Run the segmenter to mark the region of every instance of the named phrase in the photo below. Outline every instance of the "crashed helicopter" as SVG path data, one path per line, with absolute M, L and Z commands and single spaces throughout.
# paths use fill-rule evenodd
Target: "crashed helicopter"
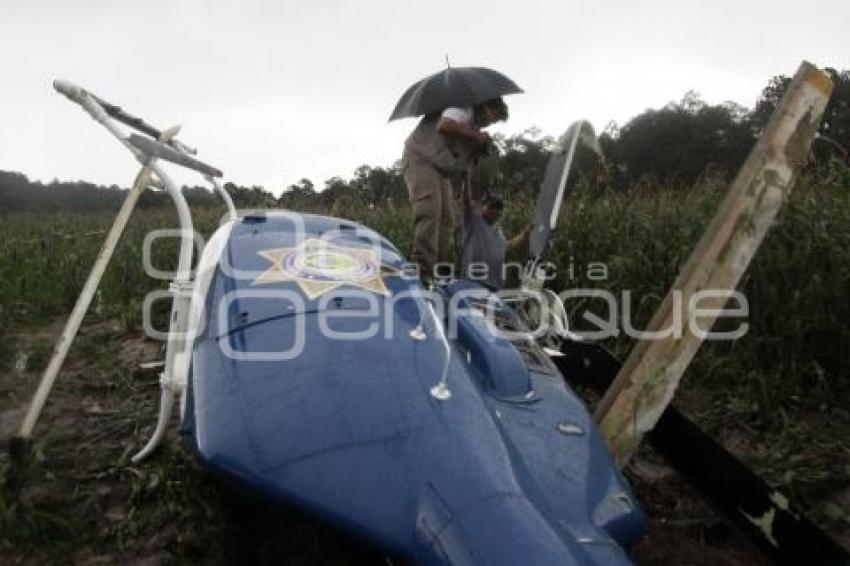
M 176 274 L 169 288 L 173 298 L 157 425 L 148 444 L 133 458 L 137 462 L 149 455 L 163 439 L 175 405 L 180 406 L 181 432 L 205 468 L 278 504 L 292 507 L 419 564 L 627 564 L 626 548 L 642 536 L 645 517 L 580 399 L 567 385 L 545 349 L 557 341 L 572 340 L 558 296 L 543 289 L 539 265 L 562 198 L 573 154 L 590 124 L 576 123 L 556 147 L 544 180 L 525 283 L 518 291 L 495 294 L 474 281 L 454 280 L 427 289 L 408 271 L 401 251 L 379 233 L 347 220 L 280 210 L 238 212 L 219 181 L 223 173 L 195 158 L 195 151 L 176 139 L 177 129 L 161 131 L 66 80 L 54 82 L 55 88 L 90 114 L 143 164 L 57 347 L 22 428 L 21 437 L 30 435 L 101 276 L 141 191 L 156 181 L 168 192 L 177 211 L 182 235 Z M 192 268 L 193 222 L 185 199 L 163 168 L 164 161 L 200 172 L 225 202 L 228 213 Z M 127 136 L 119 122 L 138 131 Z

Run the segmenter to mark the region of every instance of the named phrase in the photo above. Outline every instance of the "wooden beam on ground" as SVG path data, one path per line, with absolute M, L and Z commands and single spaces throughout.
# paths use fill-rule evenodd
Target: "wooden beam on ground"
M 618 463 L 624 465 L 638 446 L 643 436 L 653 428 L 670 402 L 683 374 L 718 315 L 728 300 L 728 295 L 701 298 L 695 305 L 690 304 L 704 290 L 718 291 L 717 295 L 734 290 L 789 193 L 808 154 L 832 89 L 832 83 L 825 74 L 805 61 L 800 67 L 755 146 L 733 181 L 718 210 L 646 330 L 665 337 L 638 341 L 597 408 L 596 417 Z

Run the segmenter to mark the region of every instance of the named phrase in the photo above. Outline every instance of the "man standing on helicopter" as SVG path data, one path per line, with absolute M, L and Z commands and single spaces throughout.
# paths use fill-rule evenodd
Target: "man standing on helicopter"
M 453 259 L 453 240 L 456 210 L 454 196 L 466 174 L 474 165 L 490 144 L 490 136 L 481 130 L 498 121 L 508 120 L 508 108 L 499 96 L 474 106 L 446 108 L 442 113 L 425 115 L 407 139 L 403 156 L 403 171 L 413 209 L 414 221 L 414 238 L 411 259 L 419 265 L 421 277 L 427 282 L 435 278 L 435 267 L 442 265 L 449 267 Z

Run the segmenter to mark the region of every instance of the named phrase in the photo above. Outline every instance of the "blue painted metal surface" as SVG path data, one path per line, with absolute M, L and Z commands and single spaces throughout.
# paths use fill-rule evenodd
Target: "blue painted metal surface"
M 270 215 L 243 219 L 234 226 L 207 294 L 205 324 L 194 345 L 185 426 L 201 461 L 208 467 L 286 505 L 292 505 L 421 564 L 628 564 L 623 548 L 642 535 L 644 516 L 617 470 L 585 407 L 537 347 L 509 341 L 490 332 L 480 304 L 488 293 L 472 282 L 456 282 L 444 290 L 457 304 L 445 321 L 448 331 L 456 326 L 448 377 L 452 398 L 441 402 L 428 393 L 441 377 L 446 354 L 433 320 L 425 317 L 423 340 L 413 339 L 410 333 L 422 322 L 421 303 L 403 294 L 421 289 L 419 281 L 399 276 L 403 259 L 393 245 L 373 232 L 345 221 L 315 215 Z M 358 249 L 375 242 L 387 295 L 363 285 L 326 285 L 318 297 L 309 276 L 300 281 L 268 275 L 272 250 L 292 250 L 308 239 L 327 237 L 340 247 Z M 290 360 L 238 360 L 246 352 L 279 352 L 298 346 L 301 333 L 303 350 Z M 351 340 L 328 336 L 327 327 L 340 334 L 378 330 L 374 338 Z M 489 305 L 499 320 L 511 321 L 512 310 L 495 300 Z M 337 264 L 330 260 L 320 260 L 333 276 Z M 262 293 L 279 291 L 287 296 L 271 297 Z M 345 292 L 359 289 L 363 298 Z

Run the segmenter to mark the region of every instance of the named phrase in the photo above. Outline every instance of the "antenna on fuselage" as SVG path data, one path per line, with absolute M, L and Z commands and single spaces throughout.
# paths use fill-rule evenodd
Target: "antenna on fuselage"
M 445 360 L 442 373 L 440 380 L 435 386 L 430 389 L 430 394 L 435 398 L 441 401 L 449 400 L 452 395 L 450 390 L 447 385 L 447 381 L 451 358 L 451 349 L 445 334 L 442 322 L 437 315 L 432 303 L 426 301 L 429 310 L 434 320 L 438 334 L 442 342 L 445 349 Z
M 426 311 L 432 317 L 437 331 L 438 336 L 445 349 L 445 359 L 443 368 L 440 379 L 437 384 L 430 389 L 431 396 L 438 400 L 443 401 L 450 399 L 452 395 L 447 383 L 448 374 L 451 358 L 451 348 L 446 337 L 442 322 L 433 306 L 426 297 L 418 297 L 421 299 L 416 301 L 419 305 L 419 323 L 409 332 L 409 336 L 416 341 L 424 341 L 428 336 L 424 329 L 426 316 Z M 433 286 L 428 290 L 433 293 Z M 425 303 L 425 308 L 422 307 L 421 303 Z

